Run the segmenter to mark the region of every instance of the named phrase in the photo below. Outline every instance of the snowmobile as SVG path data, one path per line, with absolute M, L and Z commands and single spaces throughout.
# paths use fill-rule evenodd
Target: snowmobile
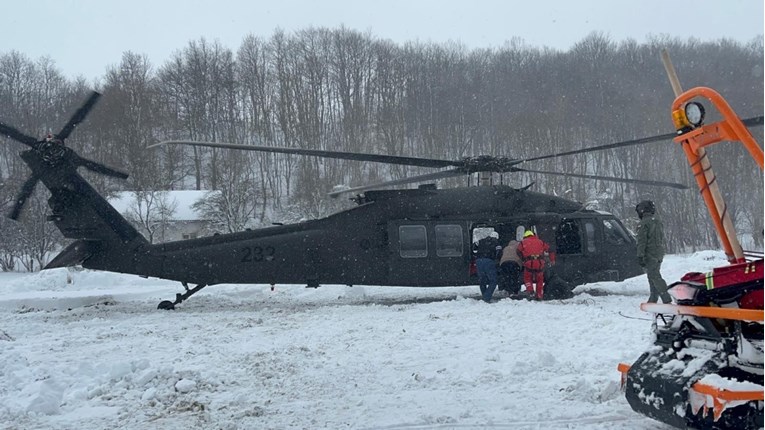
M 668 290 L 674 301 L 668 304 L 642 303 L 640 309 L 654 314 L 652 329 L 652 346 L 631 365 L 620 362 L 621 382 L 626 398 L 634 411 L 679 428 L 718 429 L 758 429 L 763 427 L 763 255 L 744 252 L 739 243 L 716 184 L 704 147 L 722 141 L 740 141 L 763 170 L 763 152 L 739 118 L 719 94 L 707 87 L 698 87 L 678 95 L 672 106 L 672 116 L 678 134 L 673 140 L 682 146 L 710 213 L 730 264 L 705 273 L 691 272 L 669 286 Z M 703 125 L 705 113 L 703 104 L 690 100 L 703 96 L 715 105 L 724 120 L 708 125 Z

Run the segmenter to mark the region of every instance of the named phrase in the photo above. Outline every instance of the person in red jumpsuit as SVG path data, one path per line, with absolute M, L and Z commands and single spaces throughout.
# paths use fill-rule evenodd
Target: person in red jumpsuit
M 551 264 L 555 264 L 555 254 L 549 252 L 549 245 L 537 237 L 532 230 L 528 230 L 524 233 L 524 237 L 518 246 L 517 252 L 523 262 L 524 271 L 523 276 L 523 281 L 526 288 L 526 293 L 532 298 L 539 300 L 543 300 L 544 290 L 544 276 L 543 271 L 545 267 L 548 256 Z M 536 283 L 536 292 L 533 284 Z

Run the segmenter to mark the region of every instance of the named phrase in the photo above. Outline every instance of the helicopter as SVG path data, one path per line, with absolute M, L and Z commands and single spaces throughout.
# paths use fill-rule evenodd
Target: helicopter
M 0 122 L 0 134 L 30 147 L 20 155 L 32 172 L 20 191 L 8 217 L 16 219 L 39 181 L 50 191 L 48 220 L 53 222 L 65 238 L 74 240 L 44 268 L 80 265 L 86 268 L 180 281 L 184 289 L 173 301 L 163 300 L 157 308 L 172 309 L 206 286 L 225 283 L 302 284 L 313 288 L 325 284 L 417 286 L 461 286 L 478 284 L 472 265 L 471 244 L 475 230 L 493 228 L 505 244 L 520 227 L 533 229 L 559 256 L 549 279 L 557 281 L 558 287 L 546 287 L 547 298 L 570 296 L 574 285 L 605 280 L 619 281 L 643 273 L 635 260 L 635 241 L 618 218 L 608 213 L 585 209 L 581 203 L 521 188 L 499 185 L 438 190 L 432 183 L 413 189 L 382 190 L 377 188 L 481 172 L 534 172 L 680 188 L 686 186 L 666 182 L 537 171 L 519 168 L 517 164 L 541 159 L 644 143 L 673 137 L 675 133 L 523 160 L 483 156 L 453 161 L 422 158 L 201 142 L 173 141 L 158 144 L 191 144 L 412 165 L 437 168 L 452 167 L 435 173 L 333 192 L 357 192 L 355 207 L 315 220 L 158 244 L 151 244 L 76 171 L 79 167 L 120 179 L 128 178 L 127 173 L 82 157 L 64 143 L 95 105 L 101 95 L 94 91 L 58 133 L 39 140 Z

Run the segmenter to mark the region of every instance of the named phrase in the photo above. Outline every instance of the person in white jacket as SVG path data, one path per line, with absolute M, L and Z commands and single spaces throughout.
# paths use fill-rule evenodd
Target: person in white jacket
M 517 252 L 519 242 L 512 238 L 504 248 L 500 261 L 500 275 L 501 281 L 499 282 L 500 288 L 508 292 L 508 294 L 516 294 L 520 291 L 522 267 L 522 262 L 520 257 Z

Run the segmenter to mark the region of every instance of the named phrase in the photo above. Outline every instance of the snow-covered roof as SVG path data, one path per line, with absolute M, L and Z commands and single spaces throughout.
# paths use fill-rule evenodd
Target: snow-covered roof
M 175 204 L 175 210 L 170 218 L 175 221 L 194 221 L 201 220 L 200 215 L 191 206 L 211 191 L 203 190 L 172 190 L 170 191 L 159 191 L 156 193 L 162 193 L 167 199 L 169 205 Z M 115 193 L 114 197 L 108 199 L 109 203 L 121 214 L 128 212 L 129 208 L 135 205 L 136 197 L 136 192 L 132 191 L 123 191 Z M 220 191 L 212 191 L 216 194 Z

